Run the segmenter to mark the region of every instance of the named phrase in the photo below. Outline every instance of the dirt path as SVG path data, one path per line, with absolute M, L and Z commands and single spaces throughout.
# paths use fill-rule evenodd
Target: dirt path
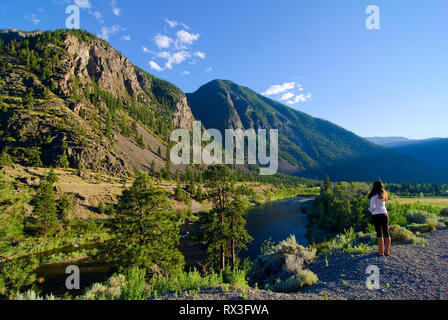
M 291 294 L 274 293 L 262 290 L 248 289 L 245 293 L 250 300 L 321 300 L 325 297 L 331 300 L 436 300 L 448 300 L 448 227 L 432 233 L 424 246 L 420 244 L 401 244 L 393 245 L 392 256 L 388 257 L 378 257 L 372 254 L 357 255 L 353 256 L 343 255 L 328 257 L 328 268 L 324 258 L 320 258 L 317 262 L 310 266 L 311 270 L 317 274 L 319 278 L 318 284 L 305 289 L 299 293 Z M 233 290 L 226 292 L 219 288 L 202 290 L 198 295 L 179 296 L 180 299 L 189 299 L 216 300 L 225 299 L 230 300 L 241 299 L 242 291 Z M 376 290 L 367 290 L 366 281 L 367 277 L 366 270 L 369 265 L 378 266 L 380 275 L 380 288 Z M 165 299 L 174 299 L 169 294 Z

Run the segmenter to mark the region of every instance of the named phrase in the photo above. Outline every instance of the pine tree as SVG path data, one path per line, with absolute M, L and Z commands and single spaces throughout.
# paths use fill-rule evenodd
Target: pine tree
M 175 196 L 176 200 L 181 201 L 179 202 L 184 202 L 186 200 L 186 196 L 180 185 L 178 184 L 175 190 Z
M 58 167 L 61 168 L 68 168 L 69 166 L 69 162 L 67 156 L 66 151 L 64 150 L 62 155 L 58 163 Z
M 36 194 L 32 200 L 31 204 L 34 206 L 33 215 L 35 219 L 34 228 L 37 232 L 45 237 L 50 234 L 57 230 L 59 223 L 57 216 L 57 205 L 54 192 L 54 186 L 53 186 L 57 179 L 53 171 L 53 169 L 44 179 L 39 186 Z
M 227 262 L 230 259 L 230 264 L 233 269 L 237 266 L 237 251 L 245 246 L 251 239 L 245 228 L 245 222 L 243 215 L 245 209 L 242 201 L 237 195 L 232 187 L 232 176 L 229 168 L 224 165 L 215 165 L 210 167 L 206 172 L 206 186 L 209 190 L 208 195 L 209 200 L 213 203 L 213 208 L 210 213 L 206 213 L 200 215 L 199 223 L 202 228 L 198 235 L 197 240 L 201 239 L 206 242 L 209 255 L 209 261 L 223 271 L 226 270 Z
M 231 266 L 233 271 L 238 264 L 237 257 L 237 252 L 241 249 L 247 249 L 246 244 L 254 239 L 247 233 L 246 225 L 246 221 L 243 217 L 244 212 L 245 214 L 246 209 L 240 195 L 236 195 L 229 207 L 228 213 L 229 227 L 229 232 L 228 236 L 230 240 L 230 244 Z
M 106 210 L 103 202 L 101 201 L 100 201 L 97 208 L 98 212 L 98 213 L 103 214 L 105 214 Z
M 155 174 L 155 164 L 154 159 L 151 163 L 151 172 L 154 176 Z
M 108 113 L 107 120 L 106 119 L 106 124 L 105 135 L 109 138 L 111 138 L 113 133 L 113 127 L 112 118 L 110 113 Z
M 322 191 L 325 191 L 329 190 L 331 185 L 329 176 L 327 175 L 326 174 L 325 180 L 322 187 Z
M 116 229 L 114 233 L 116 237 L 111 252 L 111 259 L 120 262 L 120 268 L 126 270 L 132 267 L 137 267 L 145 269 L 151 274 L 169 275 L 183 268 L 184 259 L 178 248 L 180 236 L 180 226 L 183 222 L 183 218 L 171 207 L 166 192 L 161 188 L 155 186 L 151 177 L 146 172 L 137 172 L 137 178 L 129 189 L 125 190 L 119 200 L 115 223 Z

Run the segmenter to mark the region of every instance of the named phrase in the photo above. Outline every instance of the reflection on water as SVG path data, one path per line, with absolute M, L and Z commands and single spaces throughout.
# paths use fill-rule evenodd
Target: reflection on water
M 289 235 L 294 234 L 299 244 L 307 245 L 306 234 L 306 216 L 302 211 L 308 201 L 313 199 L 309 197 L 297 197 L 267 204 L 255 207 L 250 209 L 245 217 L 247 222 L 247 227 L 249 234 L 255 239 L 248 246 L 248 250 L 240 253 L 242 258 L 248 257 L 252 259 L 256 258 L 260 252 L 260 248 L 264 240 L 271 238 L 276 242 L 286 239 Z M 104 282 L 110 275 L 110 266 L 104 263 L 93 263 L 87 260 L 72 263 L 66 263 L 47 265 L 41 266 L 38 271 L 38 276 L 43 276 L 46 280 L 40 287 L 45 295 L 51 292 L 57 295 L 64 295 L 67 290 L 65 288 L 65 280 L 68 275 L 65 274 L 66 267 L 71 264 L 75 264 L 80 268 L 81 278 L 81 290 L 74 290 L 69 293 L 74 296 L 84 293 L 85 288 L 96 282 Z M 183 227 L 180 248 L 185 258 L 186 266 L 186 270 L 198 266 L 206 257 L 202 244 L 194 244 L 191 239 L 191 235 L 194 231 L 192 224 L 188 224 Z
M 256 258 L 259 254 L 263 241 L 270 238 L 276 243 L 285 239 L 291 235 L 295 235 L 298 243 L 305 246 L 307 245 L 306 234 L 306 229 L 307 219 L 306 214 L 302 213 L 302 208 L 304 203 L 311 198 L 294 198 L 271 203 L 251 209 L 246 217 L 248 233 L 255 239 L 248 246 L 247 251 L 240 252 L 242 257 L 248 257 L 252 259 Z
M 68 291 L 71 296 L 75 296 L 82 295 L 87 287 L 91 286 L 94 283 L 106 281 L 111 275 L 109 271 L 111 269 L 110 265 L 101 262 L 97 263 L 87 260 L 81 260 L 74 263 L 64 263 L 44 265 L 37 270 L 37 277 L 44 277 L 45 281 L 39 288 L 42 290 L 42 294 L 45 295 L 52 293 L 57 296 L 64 296 Z M 64 274 L 68 265 L 75 265 L 79 267 L 80 271 L 80 290 L 67 290 L 65 283 L 66 279 L 70 274 Z

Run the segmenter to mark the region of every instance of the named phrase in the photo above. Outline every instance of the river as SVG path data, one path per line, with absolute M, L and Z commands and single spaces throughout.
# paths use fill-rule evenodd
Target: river
M 314 199 L 311 197 L 297 197 L 293 198 L 271 202 L 266 204 L 253 207 L 249 209 L 245 218 L 247 222 L 247 229 L 249 233 L 254 239 L 248 246 L 247 250 L 243 250 L 239 255 L 243 258 L 249 257 L 251 259 L 256 258 L 260 252 L 260 248 L 264 240 L 271 238 L 276 242 L 286 239 L 289 235 L 294 234 L 298 242 L 303 245 L 307 245 L 306 234 L 306 226 L 307 220 L 304 209 L 309 201 Z M 96 282 L 102 282 L 109 278 L 111 269 L 109 265 L 99 262 L 94 262 L 87 260 L 82 260 L 75 263 L 61 263 L 45 265 L 41 266 L 37 272 L 39 277 L 43 277 L 46 280 L 39 286 L 43 294 L 47 294 L 51 292 L 59 296 L 66 294 L 65 281 L 66 277 L 65 270 L 68 265 L 73 264 L 77 265 L 80 269 L 81 279 L 81 289 L 71 291 L 70 294 L 74 296 L 82 294 L 85 288 Z M 182 231 L 182 238 L 180 242 L 180 249 L 185 257 L 186 265 L 186 270 L 198 266 L 200 262 L 206 258 L 203 248 L 200 244 L 194 244 L 191 240 L 191 234 L 193 231 L 193 225 L 187 224 Z

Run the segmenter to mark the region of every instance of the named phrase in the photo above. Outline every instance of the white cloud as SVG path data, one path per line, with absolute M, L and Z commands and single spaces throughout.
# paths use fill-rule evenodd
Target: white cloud
M 179 25 L 180 24 L 176 21 L 170 20 L 167 18 L 165 18 L 165 22 L 172 28 L 173 28 Z
M 296 83 L 294 82 L 289 82 L 281 85 L 274 85 L 264 92 L 262 94 L 267 96 L 272 95 L 274 95 L 285 92 L 285 91 L 290 90 L 294 88 Z
M 93 11 L 95 12 L 91 13 L 94 17 L 96 19 L 101 23 L 104 23 L 103 16 L 101 13 L 102 12 L 97 11 Z
M 186 70 L 181 73 L 184 75 L 190 75 L 190 72 Z
M 154 38 L 154 41 L 156 45 L 157 45 L 159 49 L 165 49 L 170 47 L 173 41 L 174 40 L 169 37 L 161 34 L 157 34 Z
M 186 44 L 191 45 L 196 41 L 198 40 L 200 35 L 198 34 L 194 34 L 190 33 L 185 30 L 181 30 L 176 33 L 178 41 L 183 44 Z
M 212 71 L 213 70 L 212 67 L 208 67 L 208 69 L 207 67 L 205 71 L 208 73 Z
M 205 59 L 206 57 L 205 53 L 200 51 L 198 51 L 195 53 L 195 57 L 196 56 L 202 59 Z
M 152 61 L 149 62 L 151 69 L 152 69 L 158 72 L 159 72 L 163 71 L 163 67 L 162 69 L 156 62 Z
M 31 14 L 31 17 L 24 17 L 32 21 L 33 24 L 36 25 L 40 23 L 40 19 L 38 18 L 37 17 L 35 14 Z
M 124 28 L 119 27 L 121 26 L 115 25 L 114 26 L 108 27 L 103 26 L 101 30 L 101 32 L 98 36 L 103 39 L 106 40 L 108 40 L 110 36 L 111 35 L 115 34 L 120 31 L 124 31 L 126 29 Z
M 178 52 L 177 52 L 170 54 L 167 57 L 167 61 L 165 65 L 166 68 L 168 69 L 172 69 L 173 65 L 176 65 L 181 63 L 185 61 L 191 55 L 186 51 L 180 51 Z
M 165 18 L 165 22 L 172 28 L 174 28 L 178 26 L 182 26 L 184 28 L 188 30 L 191 29 L 186 24 Z
M 307 95 L 301 94 L 296 96 L 295 99 L 287 101 L 288 104 L 293 105 L 302 102 L 307 102 L 310 98 L 311 100 L 312 94 L 310 93 L 305 94 Z
M 200 35 L 199 33 L 191 33 L 187 31 L 189 27 L 182 23 L 166 18 L 165 21 L 169 26 L 171 28 L 177 28 L 174 30 L 166 30 L 163 34 L 159 33 L 154 36 L 153 41 L 157 49 L 158 50 L 153 50 L 143 47 L 143 51 L 147 53 L 151 53 L 153 57 L 152 63 L 150 62 L 152 69 L 159 71 L 172 69 L 177 65 L 187 62 L 191 64 L 195 64 L 200 60 L 206 59 L 206 53 L 202 51 L 193 49 L 194 43 L 199 39 Z M 186 70 L 181 73 L 185 75 L 190 72 Z M 158 65 L 154 65 L 155 62 Z
M 123 35 L 121 39 L 125 41 L 130 41 L 131 39 L 132 38 L 128 35 Z
M 281 98 L 279 99 L 283 101 L 284 100 L 288 100 L 294 97 L 296 95 L 290 92 L 286 92 L 288 93 L 283 94 Z
M 79 7 L 81 8 L 85 8 L 88 9 L 92 7 L 89 0 L 75 0 L 75 4 Z
M 121 12 L 121 9 L 117 7 L 117 2 L 116 0 L 112 0 L 111 2 L 112 10 L 113 14 L 117 16 L 120 16 Z

